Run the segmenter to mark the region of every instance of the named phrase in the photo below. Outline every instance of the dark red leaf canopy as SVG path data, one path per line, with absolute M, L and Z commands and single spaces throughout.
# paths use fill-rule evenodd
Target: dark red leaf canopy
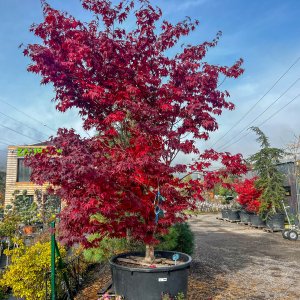
M 224 109 L 233 109 L 233 104 L 228 101 L 229 93 L 218 89 L 219 75 L 235 78 L 242 74 L 241 59 L 231 67 L 212 65 L 204 61 L 207 50 L 217 45 L 221 33 L 213 41 L 194 46 L 183 47 L 181 52 L 172 57 L 166 54 L 169 49 L 176 45 L 181 37 L 187 35 L 198 27 L 198 21 L 192 21 L 188 18 L 174 25 L 162 18 L 162 12 L 145 0 L 135 2 L 122 1 L 116 6 L 105 0 L 82 0 L 83 7 L 96 15 L 94 21 L 83 23 L 68 14 L 54 9 L 47 4 L 43 5 L 44 23 L 32 26 L 31 31 L 43 41 L 39 44 L 30 44 L 23 53 L 33 61 L 27 70 L 41 75 L 43 84 L 52 83 L 55 90 L 56 108 L 62 112 L 74 107 L 78 108 L 86 129 L 96 128 L 98 135 L 85 140 L 71 131 L 59 130 L 57 137 L 52 140 L 54 148 L 31 158 L 29 163 L 33 169 L 33 180 L 40 183 L 49 182 L 55 187 L 55 192 L 65 199 L 67 205 L 62 214 L 65 240 L 85 242 L 89 233 L 97 232 L 111 236 L 125 236 L 128 228 L 133 236 L 147 243 L 155 243 L 154 232 L 164 232 L 168 226 L 185 218 L 181 211 L 193 207 L 204 188 L 208 188 L 228 173 L 238 174 L 245 171 L 240 154 L 232 156 L 228 153 L 217 153 L 213 150 L 201 152 L 196 146 L 195 140 L 209 138 L 209 133 L 219 128 L 214 115 L 220 115 Z M 172 163 L 178 152 L 199 154 L 199 161 L 190 165 Z M 160 205 L 166 215 L 155 224 L 154 199 L 158 188 L 166 200 Z M 203 181 L 193 180 L 186 184 L 173 175 L 177 172 L 201 172 Z M 205 171 L 213 160 L 220 160 L 226 168 L 217 172 Z M 121 23 L 134 16 L 136 21 L 134 30 L 129 31 Z M 55 147 L 63 150 L 58 156 Z

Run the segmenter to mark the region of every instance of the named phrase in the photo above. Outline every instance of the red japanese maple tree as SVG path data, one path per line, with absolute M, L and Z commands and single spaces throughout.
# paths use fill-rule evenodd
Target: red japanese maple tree
M 53 83 L 55 93 L 56 109 L 62 112 L 75 107 L 82 118 L 85 130 L 95 129 L 98 134 L 89 138 L 83 138 L 72 130 L 60 129 L 47 150 L 30 158 L 29 163 L 33 170 L 32 180 L 39 184 L 49 182 L 53 187 L 53 192 L 65 200 L 66 205 L 61 214 L 62 240 L 70 243 L 79 242 L 89 246 L 88 236 L 93 233 L 100 233 L 101 237 L 124 237 L 128 234 L 146 244 L 146 256 L 149 261 L 153 256 L 153 247 L 157 243 L 156 234 L 165 233 L 171 224 L 184 221 L 187 217 L 182 211 L 195 208 L 195 202 L 201 200 L 201 193 L 229 174 L 239 174 L 246 171 L 240 154 L 218 153 L 213 150 L 200 151 L 195 143 L 197 139 L 208 139 L 209 133 L 218 129 L 215 116 L 221 114 L 224 109 L 233 109 L 234 105 L 228 101 L 229 93 L 217 87 L 221 76 L 236 78 L 243 72 L 240 60 L 230 67 L 210 64 L 204 61 L 207 50 L 217 45 L 220 33 L 213 41 L 194 46 L 186 45 L 173 57 L 167 54 L 169 49 L 175 46 L 182 36 L 186 36 L 197 27 L 199 21 L 192 21 L 188 18 L 174 25 L 163 19 L 161 10 L 153 6 L 146 0 L 120 2 L 114 6 L 109 0 L 82 0 L 82 6 L 96 17 L 88 23 L 83 23 L 66 13 L 53 9 L 47 3 L 43 4 L 44 22 L 32 26 L 31 31 L 43 41 L 39 44 L 30 44 L 23 53 L 33 61 L 27 70 L 42 75 L 42 84 Z M 197 155 L 198 159 L 189 164 L 174 162 L 178 152 Z M 179 174 L 201 173 L 201 180 L 191 180 L 187 183 L 180 179 Z M 220 160 L 224 167 L 218 171 L 209 171 L 212 161 Z M 135 28 L 129 31 L 123 23 L 127 19 L 135 19 Z M 63 150 L 57 154 L 57 148 Z
M 253 178 L 244 180 L 236 183 L 233 185 L 235 190 L 238 194 L 238 197 L 237 202 L 242 205 L 242 206 L 246 211 L 251 212 L 258 213 L 261 205 L 260 196 L 261 198 L 262 191 L 258 190 L 255 185 L 255 181 L 257 180 L 257 177 L 253 177 Z

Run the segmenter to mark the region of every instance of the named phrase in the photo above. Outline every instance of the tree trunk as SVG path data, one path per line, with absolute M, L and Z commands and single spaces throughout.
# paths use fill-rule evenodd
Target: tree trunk
M 152 263 L 153 262 L 155 258 L 154 253 L 154 246 L 152 245 L 146 245 L 146 249 L 145 262 L 150 263 Z

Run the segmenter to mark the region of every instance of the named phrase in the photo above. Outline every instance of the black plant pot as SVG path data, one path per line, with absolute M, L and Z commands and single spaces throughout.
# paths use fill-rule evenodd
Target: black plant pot
M 285 215 L 281 213 L 279 213 L 269 216 L 266 222 L 267 227 L 271 229 L 272 230 L 282 230 L 284 229 Z
M 240 220 L 239 211 L 234 209 L 229 209 L 228 212 L 228 219 L 232 221 L 238 221 Z
M 227 219 L 228 217 L 228 213 L 229 209 L 222 209 L 221 211 L 222 217 L 223 219 Z
M 250 217 L 250 222 L 252 226 L 261 227 L 265 227 L 265 223 L 260 216 L 255 214 L 251 214 Z
M 249 213 L 246 211 L 241 210 L 240 212 L 239 210 L 239 214 L 241 222 L 245 223 L 249 223 L 250 221 L 250 213 Z
M 171 259 L 174 254 L 179 254 L 179 259 L 185 263 L 172 266 L 159 268 L 139 268 L 123 266 L 116 263 L 117 258 L 124 258 L 130 256 L 144 256 L 144 253 L 136 252 L 131 252 L 117 255 L 110 259 L 111 273 L 112 271 L 113 288 L 116 294 L 122 296 L 127 300 L 157 300 L 161 299 L 163 293 L 168 294 L 172 297 L 176 297 L 179 293 L 183 293 L 186 298 L 188 283 L 188 271 L 192 260 L 190 256 L 184 253 L 168 251 L 155 251 L 155 256 L 164 258 Z

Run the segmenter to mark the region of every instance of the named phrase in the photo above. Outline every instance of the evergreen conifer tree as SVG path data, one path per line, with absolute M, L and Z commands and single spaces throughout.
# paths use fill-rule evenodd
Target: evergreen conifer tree
M 278 164 L 280 163 L 280 159 L 283 158 L 284 152 L 282 149 L 276 148 L 271 147 L 269 141 L 268 137 L 257 127 L 250 127 L 258 136 L 257 141 L 260 143 L 261 147 L 260 151 L 250 156 L 249 160 L 252 165 L 254 170 L 257 172 L 258 178 L 255 184 L 258 189 L 262 191 L 261 197 L 260 198 L 261 204 L 259 212 L 262 215 L 266 217 L 281 211 L 281 200 L 283 200 L 285 195 L 284 182 L 284 175 L 278 169 Z

